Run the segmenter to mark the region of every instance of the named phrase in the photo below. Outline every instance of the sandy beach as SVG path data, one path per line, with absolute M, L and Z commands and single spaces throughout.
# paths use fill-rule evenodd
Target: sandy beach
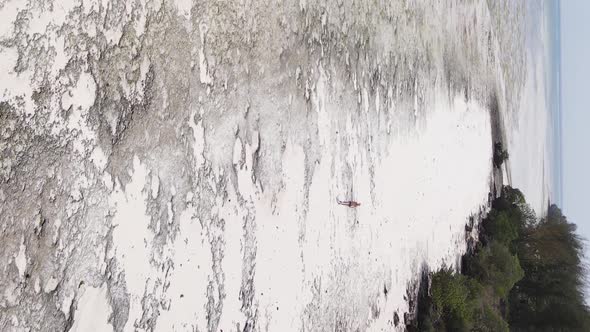
M 540 141 L 535 150 L 526 150 L 527 142 L 542 134 L 547 122 L 526 102 L 542 90 L 539 66 L 531 73 L 525 42 L 528 17 L 521 5 L 478 2 L 275 2 L 260 0 L 220 2 L 162 1 L 6 1 L 0 5 L 0 104 L 0 224 L 2 275 L 0 282 L 0 331 L 70 331 L 402 331 L 412 289 L 423 268 L 458 267 L 458 259 L 467 249 L 465 226 L 472 217 L 487 209 L 493 176 L 492 151 L 495 137 L 503 137 L 511 154 L 504 182 L 518 184 L 531 192 L 539 192 L 528 179 L 545 171 L 535 164 L 546 147 Z M 498 106 L 502 123 L 489 115 L 492 99 Z M 337 200 L 354 200 L 362 204 L 354 209 L 337 204 Z

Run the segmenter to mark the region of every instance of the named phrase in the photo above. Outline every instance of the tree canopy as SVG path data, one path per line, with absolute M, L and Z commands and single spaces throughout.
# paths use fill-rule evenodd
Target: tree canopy
M 576 232 L 576 226 L 568 221 L 556 205 L 549 206 L 546 217 L 538 219 L 519 190 L 505 186 L 500 196 L 493 201 L 491 209 L 480 225 L 480 242 L 474 251 L 463 257 L 462 274 L 455 274 L 451 269 L 445 268 L 431 274 L 431 284 L 424 304 L 418 306 L 423 312 L 418 314 L 417 330 L 456 331 L 505 331 L 509 330 L 542 331 L 553 330 L 590 331 L 590 312 L 584 297 L 585 268 L 583 264 L 583 253 L 584 241 Z

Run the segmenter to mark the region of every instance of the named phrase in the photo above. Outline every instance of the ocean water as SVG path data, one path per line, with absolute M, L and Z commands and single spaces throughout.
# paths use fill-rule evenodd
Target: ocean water
M 522 45 L 520 59 L 519 77 L 511 88 L 515 93 L 506 102 L 503 113 L 505 131 L 510 158 L 508 162 L 505 182 L 522 190 L 528 202 L 540 217 L 544 215 L 550 202 L 560 202 L 560 189 L 559 175 L 560 159 L 559 155 L 560 135 L 558 131 L 559 109 L 557 107 L 555 69 L 553 61 L 555 16 L 555 2 L 527 2 L 523 9 L 522 30 Z M 499 82 L 506 78 L 498 77 Z
M 509 1 L 474 1 L 275 2 L 260 0 L 220 2 L 162 1 L 33 1 L 6 1 L 0 5 L 0 67 L 1 125 L 0 202 L 1 229 L 0 326 L 7 330 L 86 330 L 90 325 L 102 331 L 236 331 L 401 330 L 422 270 L 456 267 L 470 237 L 464 225 L 487 210 L 493 179 L 492 148 L 495 140 L 504 140 L 511 156 L 504 169 L 505 182 L 521 188 L 539 215 L 552 193 L 547 86 L 547 10 L 543 5 Z M 337 204 L 337 200 L 355 200 L 362 204 L 354 209 Z M 491 131 L 495 122 L 501 130 Z
M 549 100 L 552 126 L 550 133 L 550 146 L 553 166 L 552 169 L 552 194 L 549 201 L 556 203 L 559 206 L 563 206 L 563 185 L 562 162 L 563 158 L 562 153 L 562 126 L 561 75 L 561 1 L 549 1 L 546 5 L 550 38 L 549 49 L 549 63 L 548 67 L 550 87 L 549 92 Z

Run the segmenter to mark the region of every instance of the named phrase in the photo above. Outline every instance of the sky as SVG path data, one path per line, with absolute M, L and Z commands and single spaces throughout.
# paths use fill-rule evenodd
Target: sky
M 590 220 L 586 219 L 588 204 L 588 192 L 590 188 L 590 156 L 589 152 L 590 136 L 590 109 L 589 105 L 590 87 L 590 0 L 567 0 L 561 2 L 561 92 L 563 173 L 562 174 L 563 195 L 562 199 L 563 205 L 562 209 L 569 221 L 578 225 L 579 234 L 590 240 Z M 587 257 L 590 254 L 587 243 Z

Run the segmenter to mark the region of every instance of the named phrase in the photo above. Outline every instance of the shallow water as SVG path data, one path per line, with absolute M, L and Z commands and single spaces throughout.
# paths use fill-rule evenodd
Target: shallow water
M 264 1 L 220 2 L 96 1 L 72 2 L 33 1 L 26 3 L 7 1 L 0 8 L 0 15 L 11 23 L 0 26 L 1 117 L 0 203 L 3 275 L 0 279 L 0 324 L 5 330 L 81 330 L 93 325 L 106 330 L 213 331 L 386 330 L 403 328 L 403 314 L 408 311 L 407 291 L 424 267 L 454 266 L 466 247 L 465 223 L 487 205 L 491 179 L 492 134 L 489 104 L 498 102 L 511 154 L 507 178 L 528 192 L 538 192 L 535 180 L 539 171 L 525 172 L 544 147 L 529 149 L 528 141 L 547 126 L 528 103 L 541 89 L 539 71 L 528 70 L 531 54 L 526 45 L 527 11 L 513 2 L 316 2 L 280 3 Z M 336 199 L 356 199 L 362 205 L 354 210 L 336 204 Z

